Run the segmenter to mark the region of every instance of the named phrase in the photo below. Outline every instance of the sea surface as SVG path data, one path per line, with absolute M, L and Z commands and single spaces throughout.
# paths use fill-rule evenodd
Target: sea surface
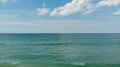
M 0 34 L 0 67 L 120 67 L 120 34 L 118 33 L 105 33 L 107 34 L 101 33 L 91 33 L 71 34 L 66 33 L 62 34 L 40 34 L 31 34 L 33 33 L 25 34 L 20 33 L 18 34 L 12 34 L 6 33 L 8 34 Z

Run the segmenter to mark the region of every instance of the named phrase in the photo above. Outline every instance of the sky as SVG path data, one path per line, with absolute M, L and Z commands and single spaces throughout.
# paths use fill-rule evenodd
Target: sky
M 120 33 L 120 0 L 0 0 L 0 33 Z

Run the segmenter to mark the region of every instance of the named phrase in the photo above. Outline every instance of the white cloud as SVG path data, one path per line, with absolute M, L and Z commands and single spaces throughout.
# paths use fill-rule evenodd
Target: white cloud
M 9 1 L 16 2 L 18 0 L 0 0 L 0 2 L 1 2 L 5 3 Z
M 100 1 L 97 5 L 97 7 L 110 6 L 115 6 L 120 5 L 120 0 L 104 0 Z
M 59 15 L 64 16 L 76 13 L 89 14 L 93 12 L 99 8 L 106 6 L 116 6 L 120 5 L 120 0 L 101 0 L 97 3 L 93 3 L 93 0 L 72 0 L 71 2 L 67 3 L 63 6 L 60 6 L 55 8 L 51 11 L 49 15 L 52 16 Z M 42 4 L 43 8 L 39 8 L 36 10 L 37 14 L 42 15 L 48 14 L 48 13 L 50 9 L 51 8 L 45 8 L 46 4 L 44 3 Z
M 49 12 L 49 8 L 38 8 L 36 11 L 38 15 L 44 15 L 48 13 Z
M 98 3 L 94 3 L 93 5 L 92 1 L 94 0 L 72 0 L 71 2 L 66 4 L 63 6 L 58 7 L 53 10 L 50 14 L 51 16 L 58 15 L 64 15 L 62 16 L 68 15 L 79 12 L 83 14 L 89 14 L 101 7 L 108 6 L 116 6 L 120 5 L 120 0 L 100 0 Z
M 113 15 L 120 15 L 120 10 L 119 10 L 115 12 L 114 11 Z
M 82 12 L 82 13 L 86 12 L 86 14 L 91 12 L 92 7 L 93 9 L 93 4 L 91 4 L 91 1 L 93 0 L 72 0 L 72 2 L 68 3 L 63 6 L 56 8 L 50 13 L 51 16 L 56 15 L 67 15 L 78 12 Z M 90 11 L 89 12 L 89 10 L 90 10 Z

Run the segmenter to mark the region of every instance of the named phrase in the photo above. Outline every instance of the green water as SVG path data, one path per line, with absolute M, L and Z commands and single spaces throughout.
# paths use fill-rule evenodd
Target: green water
M 120 67 L 120 34 L 0 34 L 0 67 Z
M 0 64 L 0 67 L 120 67 L 120 64 L 89 64 L 83 65 L 79 65 L 65 64 L 52 64 L 38 63 L 23 63 L 19 64 L 21 63 L 17 64 L 8 64 L 2 63 L 4 64 Z

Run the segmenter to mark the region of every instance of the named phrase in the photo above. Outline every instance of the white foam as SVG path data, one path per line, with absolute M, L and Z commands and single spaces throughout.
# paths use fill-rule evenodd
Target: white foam
M 75 65 L 82 65 L 83 66 L 87 64 L 83 62 L 79 62 L 81 63 L 72 63 Z
M 21 62 L 13 62 L 10 64 L 19 64 Z

